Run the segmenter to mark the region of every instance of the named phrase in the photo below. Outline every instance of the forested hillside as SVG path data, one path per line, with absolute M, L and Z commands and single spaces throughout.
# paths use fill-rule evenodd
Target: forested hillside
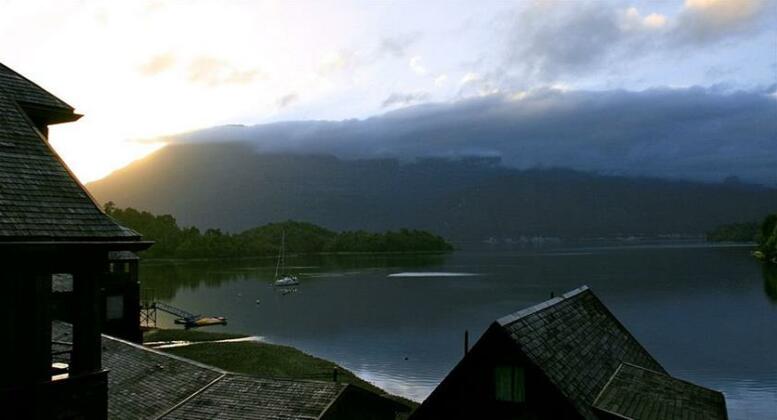
M 721 224 L 759 220 L 777 207 L 777 190 L 738 182 L 710 183 L 604 175 L 554 168 L 519 170 L 502 166 L 498 158 L 426 159 L 403 161 L 392 159 L 346 160 L 323 155 L 279 154 L 258 154 L 248 144 L 225 143 L 168 146 L 146 158 L 87 186 L 100 202 L 114 201 L 120 207 L 143 208 L 157 214 L 174 214 L 183 225 L 222 229 L 235 233 L 257 226 L 284 220 L 305 220 L 328 229 L 381 231 L 405 228 L 429 230 L 450 240 L 518 239 L 522 236 L 555 236 L 565 238 L 628 236 L 703 235 Z
M 237 233 L 226 233 L 218 229 L 208 229 L 203 232 L 195 227 L 181 227 L 172 215 L 154 215 L 146 211 L 140 211 L 133 208 L 120 209 L 110 202 L 105 205 L 106 213 L 124 225 L 142 234 L 146 240 L 155 241 L 155 245 L 145 252 L 145 257 L 192 258 L 229 258 L 277 255 L 285 232 L 286 252 L 305 254 L 326 252 L 331 253 L 358 252 L 426 252 L 449 251 L 453 249 L 444 239 L 428 232 L 404 229 L 379 233 L 360 231 L 335 232 L 309 223 L 290 221 L 269 224 Z

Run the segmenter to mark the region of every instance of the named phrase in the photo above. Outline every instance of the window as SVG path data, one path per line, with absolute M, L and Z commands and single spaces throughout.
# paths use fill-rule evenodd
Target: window
M 112 320 L 119 319 L 123 318 L 124 302 L 123 296 L 119 295 L 112 295 L 106 297 L 106 320 Z
M 495 398 L 500 401 L 519 402 L 525 401 L 525 391 L 524 368 L 513 366 L 497 366 L 494 371 L 495 387 Z

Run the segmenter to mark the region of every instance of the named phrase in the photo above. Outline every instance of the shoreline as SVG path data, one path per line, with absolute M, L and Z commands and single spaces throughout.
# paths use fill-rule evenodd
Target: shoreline
M 405 405 L 412 410 L 420 404 L 404 397 L 390 393 L 370 382 L 359 377 L 349 370 L 331 361 L 310 354 L 291 346 L 271 343 L 258 336 L 245 334 L 216 332 L 197 330 L 171 329 L 152 329 L 144 332 L 142 345 L 164 352 L 232 372 L 267 378 L 282 379 L 330 381 L 335 380 L 357 386 L 384 396 Z
M 467 242 L 471 246 L 457 247 L 453 250 L 427 251 L 339 252 L 293 253 L 286 254 L 288 257 L 365 256 L 424 256 L 447 255 L 459 252 L 469 252 L 492 251 L 496 249 L 504 251 L 535 249 L 563 249 L 585 247 L 606 249 L 615 247 L 622 248 L 656 247 L 723 248 L 753 248 L 757 246 L 757 242 L 719 241 L 709 241 L 701 238 L 697 239 L 673 239 L 651 238 L 621 239 L 615 238 L 589 238 L 583 239 L 563 240 L 545 245 L 537 245 L 517 243 L 499 243 Z M 143 257 L 142 261 L 152 263 L 185 262 L 234 261 L 265 260 L 274 260 L 278 256 L 266 255 L 264 256 L 225 257 L 197 257 L 193 258 L 181 257 Z

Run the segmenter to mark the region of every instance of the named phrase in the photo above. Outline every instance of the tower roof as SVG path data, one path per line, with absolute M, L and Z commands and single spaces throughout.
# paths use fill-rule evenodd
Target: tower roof
M 104 213 L 83 186 L 51 147 L 39 128 L 45 125 L 74 120 L 79 117 L 69 105 L 7 67 L 0 63 L 0 242 L 61 241 L 140 241 L 140 234 L 120 225 Z

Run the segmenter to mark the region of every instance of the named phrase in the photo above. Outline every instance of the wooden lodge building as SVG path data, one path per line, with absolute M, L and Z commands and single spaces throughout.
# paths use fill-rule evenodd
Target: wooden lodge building
M 80 117 L 73 108 L 6 66 L 0 64 L 0 265 L 3 275 L 4 298 L 0 310 L 0 329 L 6 338 L 2 347 L 4 365 L 0 379 L 0 397 L 6 412 L 15 412 L 21 418 L 104 418 L 107 408 L 107 372 L 101 365 L 101 323 L 106 305 L 102 290 L 112 277 L 109 253 L 140 251 L 151 245 L 137 233 L 118 224 L 104 213 L 48 143 L 48 125 L 76 121 Z M 67 317 L 73 324 L 73 339 L 66 351 L 70 358 L 56 369 L 52 364 L 52 277 L 59 274 L 72 278 Z
M 137 252 L 151 246 L 138 233 L 124 227 L 105 214 L 48 143 L 48 125 L 74 121 L 80 118 L 73 108 L 9 68 L 0 63 L 0 269 L 4 290 L 0 312 L 3 366 L 0 370 L 0 418 L 27 419 L 294 419 L 358 419 L 391 420 L 408 415 L 409 407 L 358 387 L 336 382 L 288 380 L 238 375 L 141 346 Z
M 499 319 L 493 323 L 473 347 L 416 411 L 412 414 L 411 419 L 543 419 L 556 420 L 573 419 L 596 420 L 633 419 L 658 420 L 670 419 L 695 420 L 727 420 L 725 397 L 720 393 L 672 377 L 622 325 L 588 287 L 584 287 Z

